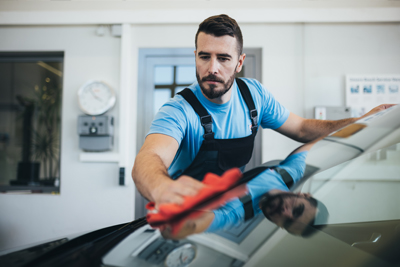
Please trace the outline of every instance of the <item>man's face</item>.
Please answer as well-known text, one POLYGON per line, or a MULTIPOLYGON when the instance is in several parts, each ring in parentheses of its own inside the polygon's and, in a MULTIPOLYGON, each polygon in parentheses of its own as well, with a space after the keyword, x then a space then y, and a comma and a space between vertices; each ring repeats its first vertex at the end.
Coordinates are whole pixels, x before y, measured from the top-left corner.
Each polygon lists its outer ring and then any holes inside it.
POLYGON ((238 55, 237 44, 236 38, 226 35, 218 37, 202 32, 200 32, 197 41, 197 50, 195 51, 196 59, 196 77, 203 93, 208 99, 216 103, 224 103, 229 100, 230 94, 225 94, 230 90, 235 78, 235 74, 241 71, 243 63, 246 54, 238 55))
POLYGON ((309 202, 308 198, 310 198, 310 194, 296 194, 288 192, 281 192, 279 193, 267 193, 268 199, 266 203, 263 208, 268 215, 270 220, 274 223, 280 227, 285 229, 289 232, 296 235, 300 235, 308 224, 314 219, 316 212, 316 208, 309 202))

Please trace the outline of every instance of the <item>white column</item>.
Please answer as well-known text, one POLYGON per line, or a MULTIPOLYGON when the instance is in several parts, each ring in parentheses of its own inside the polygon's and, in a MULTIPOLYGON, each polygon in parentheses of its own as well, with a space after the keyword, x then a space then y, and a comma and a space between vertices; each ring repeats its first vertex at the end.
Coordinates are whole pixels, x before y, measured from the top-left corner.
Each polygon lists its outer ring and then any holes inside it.
POLYGON ((136 105, 133 101, 136 97, 136 92, 133 92, 132 69, 133 62, 131 56, 131 52, 132 48, 131 43, 131 25, 127 23, 122 24, 121 46, 120 79, 119 106, 119 160, 119 168, 125 168, 125 176, 123 180, 123 184, 128 184, 131 170, 131 157, 130 153, 136 151, 136 135, 130 131, 132 124, 136 126, 136 105))

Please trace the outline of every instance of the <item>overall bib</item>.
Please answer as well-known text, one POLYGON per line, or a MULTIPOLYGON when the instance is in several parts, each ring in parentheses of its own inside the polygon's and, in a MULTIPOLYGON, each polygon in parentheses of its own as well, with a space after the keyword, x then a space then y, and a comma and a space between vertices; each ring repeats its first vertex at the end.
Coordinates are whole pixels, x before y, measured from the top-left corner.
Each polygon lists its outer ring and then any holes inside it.
POLYGON ((175 179, 181 175, 187 175, 201 181, 206 173, 211 172, 220 175, 227 170, 236 167, 241 168, 243 173, 246 164, 250 161, 252 155, 255 137, 257 133, 258 123, 258 115, 248 87, 245 82, 240 79, 235 78, 242 96, 249 110, 249 115, 251 119, 252 127, 252 134, 246 137, 233 139, 215 139, 212 127, 213 120, 211 116, 201 104, 197 98, 191 90, 187 88, 178 93, 189 103, 200 118, 201 124, 204 129, 203 141, 199 151, 194 160, 189 167, 182 172, 175 173, 172 178, 175 179))

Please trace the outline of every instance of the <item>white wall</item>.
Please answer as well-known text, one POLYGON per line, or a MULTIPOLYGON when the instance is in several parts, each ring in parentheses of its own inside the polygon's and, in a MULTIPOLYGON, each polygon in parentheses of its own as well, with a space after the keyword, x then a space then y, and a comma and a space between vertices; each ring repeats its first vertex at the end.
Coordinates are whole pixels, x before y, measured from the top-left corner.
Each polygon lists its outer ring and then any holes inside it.
MULTIPOLYGON (((84 163, 79 161, 80 150, 78 144, 77 125, 77 117, 82 114, 77 103, 77 90, 85 82, 90 79, 98 79, 108 82, 118 93, 119 87, 120 63, 120 50, 121 40, 107 34, 101 38, 95 35, 96 26, 35 26, 27 27, 0 27, 0 51, 65 51, 64 61, 61 146, 61 191, 59 195, 34 194, 25 195, 9 194, 0 194, 0 250, 61 237, 79 232, 91 230, 132 220, 134 215, 133 204, 133 183, 129 180, 127 186, 118 186, 118 163, 84 163)), ((109 113, 115 117, 118 113, 118 105, 109 113)), ((119 123, 116 116, 117 129, 119 123)))
POLYGON ((340 23, 338 24, 306 24, 304 30, 305 46, 304 78, 305 76, 305 92, 306 96, 304 104, 307 117, 313 117, 313 108, 316 104, 320 105, 339 106, 345 105, 345 75, 350 74, 400 74, 400 23, 368 23, 360 24, 340 23))
MULTIPOLYGON (((313 109, 316 105, 345 106, 345 74, 400 74, 400 23, 319 23, 309 24, 280 25, 270 24, 264 26, 250 27, 253 31, 245 32, 245 40, 250 35, 254 40, 250 45, 261 45, 263 49, 263 83, 276 97, 280 101, 293 112, 307 118, 313 118, 313 109), (260 30, 258 34, 255 29, 260 30)), ((272 159, 284 157, 299 144, 288 140, 272 131, 263 132, 263 160, 267 161, 272 159)))

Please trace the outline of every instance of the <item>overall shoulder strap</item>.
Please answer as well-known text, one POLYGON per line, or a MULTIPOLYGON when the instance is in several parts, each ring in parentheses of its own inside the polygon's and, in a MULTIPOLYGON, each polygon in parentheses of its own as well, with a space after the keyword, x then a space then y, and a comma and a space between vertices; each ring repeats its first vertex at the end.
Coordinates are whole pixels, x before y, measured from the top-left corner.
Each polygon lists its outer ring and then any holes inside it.
POLYGON ((252 97, 249 89, 247 85, 244 81, 239 78, 235 78, 242 96, 244 99, 247 106, 249 110, 252 124, 252 132, 255 133, 257 132, 258 122, 258 114, 252 97))
POLYGON ((290 189, 294 183, 294 181, 292 177, 285 169, 277 167, 273 167, 270 169, 274 169, 282 178, 282 179, 288 188, 290 189))
POLYGON ((203 136, 205 140, 209 140, 214 138, 214 134, 212 130, 212 118, 211 116, 203 106, 192 91, 188 88, 186 88, 177 94, 181 95, 190 105, 191 105, 195 112, 199 115, 201 123, 204 129, 204 136, 203 136))
MULTIPOLYGON (((291 176, 285 169, 274 166, 272 167, 263 166, 255 168, 249 171, 244 174, 246 181, 248 181, 252 179, 262 172, 267 169, 272 169, 276 171, 281 177, 284 182, 288 188, 289 189, 291 188, 294 182, 293 183, 293 179, 291 176)), ((246 195, 246 196, 239 198, 243 205, 245 216, 245 221, 246 221, 254 217, 253 202, 250 194, 246 195)))

